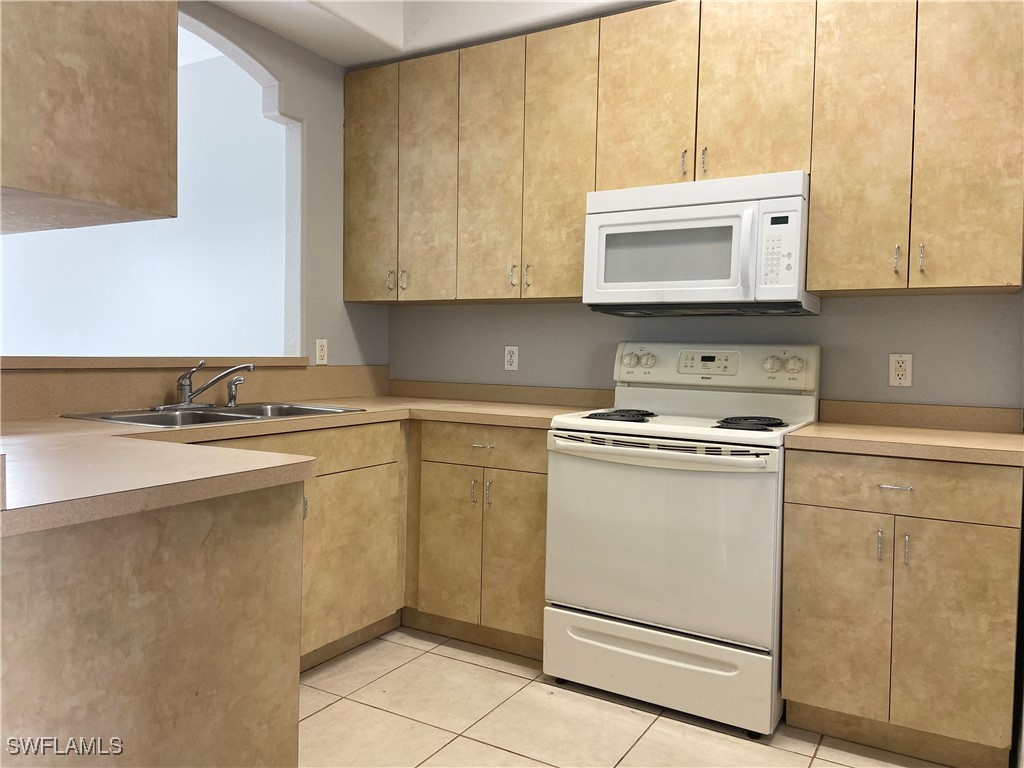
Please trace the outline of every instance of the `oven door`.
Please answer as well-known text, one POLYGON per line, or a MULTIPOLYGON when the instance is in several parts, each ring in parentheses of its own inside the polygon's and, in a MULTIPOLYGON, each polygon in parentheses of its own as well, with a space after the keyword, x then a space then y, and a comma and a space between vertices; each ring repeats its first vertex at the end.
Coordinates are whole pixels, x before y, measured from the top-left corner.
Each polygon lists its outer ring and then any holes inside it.
POLYGON ((781 449, 552 430, 548 436, 549 458, 546 576, 547 602, 771 652, 777 636, 781 511, 781 449))
POLYGON ((611 304, 745 302, 754 300, 756 287, 758 206, 756 202, 747 202, 587 214, 585 241, 583 302, 587 304, 611 304))

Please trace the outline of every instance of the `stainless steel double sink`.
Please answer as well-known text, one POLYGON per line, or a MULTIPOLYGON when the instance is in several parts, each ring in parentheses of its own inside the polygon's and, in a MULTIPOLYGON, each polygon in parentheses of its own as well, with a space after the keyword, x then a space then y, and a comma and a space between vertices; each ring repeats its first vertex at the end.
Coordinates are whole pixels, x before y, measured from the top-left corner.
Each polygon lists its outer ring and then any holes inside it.
POLYGON ((360 408, 305 405, 282 403, 257 403, 231 407, 223 406, 152 410, 118 411, 94 413, 69 414, 65 417, 129 425, 163 427, 180 427, 205 424, 240 422, 292 417, 326 415, 366 411, 360 408))

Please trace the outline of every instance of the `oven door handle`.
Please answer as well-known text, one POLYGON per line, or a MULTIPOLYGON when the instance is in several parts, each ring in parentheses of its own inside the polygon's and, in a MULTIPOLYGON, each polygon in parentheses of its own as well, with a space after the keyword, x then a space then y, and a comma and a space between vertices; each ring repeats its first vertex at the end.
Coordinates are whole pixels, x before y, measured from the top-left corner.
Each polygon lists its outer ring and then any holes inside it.
POLYGON ((764 470, 769 465, 765 457, 742 457, 681 453, 665 450, 641 448, 615 447, 573 442, 555 437, 552 441, 551 450, 580 457, 635 465, 686 470, 687 469, 706 471, 753 471, 764 470))

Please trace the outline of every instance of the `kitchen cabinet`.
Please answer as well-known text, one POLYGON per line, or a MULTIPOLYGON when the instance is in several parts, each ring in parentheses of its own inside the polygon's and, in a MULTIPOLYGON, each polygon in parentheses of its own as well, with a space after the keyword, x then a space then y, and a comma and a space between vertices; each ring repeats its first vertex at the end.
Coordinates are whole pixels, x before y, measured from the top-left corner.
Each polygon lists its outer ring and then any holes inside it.
POLYGON ((398 300, 450 300, 456 298, 456 260, 458 231, 459 51, 443 53, 399 63, 398 204, 398 255, 396 284, 398 300))
POLYGON ((177 7, 175 2, 11 2, 2 4, 2 180, 2 233, 11 233, 173 217, 177 212, 177 7))
POLYGON ((764 3, 759 0, 705 0, 701 4, 699 70, 697 108, 697 180, 796 170, 810 169, 812 107, 814 70, 815 4, 812 0, 764 3))
POLYGON ((345 75, 344 180, 344 297, 352 301, 380 301, 396 299, 398 262, 398 87, 399 65, 392 65, 350 72, 345 75))
POLYGON ((459 108, 458 219, 458 262, 457 295, 459 299, 498 299, 519 298, 522 274, 523 180, 525 93, 525 37, 517 37, 460 50, 459 108))
POLYGON ((546 462, 545 430, 424 422, 422 442, 418 611, 536 638, 542 637, 544 597, 544 565, 547 475, 534 471, 546 462), (476 466, 462 463, 468 451, 480 456, 476 466), (495 468, 493 464, 505 464, 508 468, 495 468))
POLYGON ((522 273, 521 296, 525 298, 579 297, 582 293, 582 280, 586 192, 593 191, 595 180, 599 21, 588 21, 526 36, 525 124, 522 223, 522 273))
POLYGON ((1008 290, 1021 285, 1021 249, 1024 214, 1024 105, 1024 10, 1019 4, 922 2, 862 3, 821 0, 818 5, 812 168, 808 242, 808 289, 815 292, 902 290, 1008 290))
POLYGON ((974 744, 1008 750, 1011 738, 1020 538, 1022 472, 1021 468, 791 450, 787 454, 784 533, 782 648, 782 694, 786 700, 974 744))
POLYGON ((694 180, 700 4, 695 0, 677 0, 600 19, 600 63, 598 115, 596 189, 605 190, 694 180))
POLYGON ((396 613, 404 605, 404 498, 402 461, 405 453, 402 427, 396 422, 383 423, 216 441, 205 445, 244 449, 317 456, 317 477, 306 483, 307 512, 303 526, 302 561, 302 609, 300 653, 304 655, 396 613))

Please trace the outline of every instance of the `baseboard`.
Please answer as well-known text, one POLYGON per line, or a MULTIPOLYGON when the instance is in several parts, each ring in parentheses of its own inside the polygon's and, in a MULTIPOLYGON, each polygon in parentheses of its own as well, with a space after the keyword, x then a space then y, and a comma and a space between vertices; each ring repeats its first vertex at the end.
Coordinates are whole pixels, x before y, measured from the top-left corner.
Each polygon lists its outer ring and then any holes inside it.
POLYGON ((467 642, 539 660, 543 659, 543 641, 539 639, 421 612, 409 607, 402 609, 402 625, 416 629, 450 637, 467 642))
POLYGON ((300 661, 300 673, 305 671, 397 628, 401 625, 401 610, 368 626, 301 656, 300 661))

